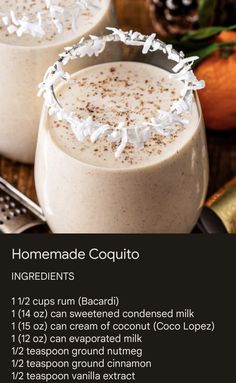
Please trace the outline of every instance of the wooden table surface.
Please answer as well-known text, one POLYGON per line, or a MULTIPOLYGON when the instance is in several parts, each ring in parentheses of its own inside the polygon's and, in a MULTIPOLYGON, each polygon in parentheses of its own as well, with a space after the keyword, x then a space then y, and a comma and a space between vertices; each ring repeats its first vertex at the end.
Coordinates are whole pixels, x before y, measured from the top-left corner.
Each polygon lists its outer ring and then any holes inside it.
MULTIPOLYGON (((226 182, 236 175, 236 130, 228 133, 226 132, 219 133, 207 131, 210 166, 210 181, 208 194, 210 195, 226 182)), ((125 30, 133 29, 147 34, 153 32, 153 30, 145 4, 145 0, 115 0, 118 22, 121 28, 125 30)), ((34 185, 33 166, 16 163, 1 157, 0 158, 0 175, 10 182, 29 197, 36 201, 37 201, 34 185)))

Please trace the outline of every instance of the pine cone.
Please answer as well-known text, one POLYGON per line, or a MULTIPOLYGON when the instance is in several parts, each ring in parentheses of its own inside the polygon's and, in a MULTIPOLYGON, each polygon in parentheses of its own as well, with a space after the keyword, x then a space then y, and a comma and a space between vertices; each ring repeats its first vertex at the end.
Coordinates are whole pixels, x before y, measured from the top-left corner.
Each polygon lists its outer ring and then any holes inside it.
POLYGON ((159 36, 165 38, 175 36, 182 35, 188 32, 194 28, 198 21, 198 0, 147 0, 148 4, 149 4, 151 17, 154 27, 159 36))
MULTIPOLYGON (((146 0, 150 9, 150 13, 154 28, 159 35, 159 36, 163 38, 180 36, 188 32, 193 29, 198 28, 200 23, 198 11, 199 5, 199 0, 146 0)), ((236 14, 236 0, 218 0, 214 11, 214 8, 210 19, 205 19, 205 26, 218 25, 223 26, 227 26, 235 24, 236 14)))

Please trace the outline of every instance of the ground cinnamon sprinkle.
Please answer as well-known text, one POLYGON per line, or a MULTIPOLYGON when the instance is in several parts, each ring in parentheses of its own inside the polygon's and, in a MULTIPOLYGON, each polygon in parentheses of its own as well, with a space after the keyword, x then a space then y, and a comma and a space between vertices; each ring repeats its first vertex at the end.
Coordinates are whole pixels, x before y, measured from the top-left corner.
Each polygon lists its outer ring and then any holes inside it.
MULTIPOLYGON (((116 126, 120 122, 124 122, 128 128, 132 128, 140 124, 145 124, 157 116, 157 110, 163 108, 163 102, 171 104, 174 95, 178 96, 177 92, 174 87, 163 78, 157 81, 154 76, 147 79, 146 74, 140 83, 140 77, 137 81, 136 73, 128 72, 129 76, 121 67, 115 67, 111 64, 107 71, 101 71, 95 75, 84 77, 74 81, 66 90, 67 100, 70 94, 77 93, 76 102, 74 109, 78 118, 84 120, 90 116, 95 123, 103 125, 116 126)), ((160 155, 164 147, 178 136, 178 127, 175 133, 170 137, 166 138, 157 134, 152 134, 149 140, 145 142, 144 147, 137 149, 131 144, 127 144, 119 159, 114 160, 121 163, 134 164, 139 162, 143 156, 149 157, 153 155, 160 155)), ((102 158, 103 161, 107 161, 110 155, 114 155, 120 142, 111 142, 105 137, 92 144, 93 157, 102 158)), ((91 147, 91 143, 87 140, 87 145, 86 150, 91 147)), ((76 139, 72 142, 76 148, 76 139)), ((69 109, 71 111, 72 102, 69 109)), ((66 96, 63 94, 62 99, 66 96)))

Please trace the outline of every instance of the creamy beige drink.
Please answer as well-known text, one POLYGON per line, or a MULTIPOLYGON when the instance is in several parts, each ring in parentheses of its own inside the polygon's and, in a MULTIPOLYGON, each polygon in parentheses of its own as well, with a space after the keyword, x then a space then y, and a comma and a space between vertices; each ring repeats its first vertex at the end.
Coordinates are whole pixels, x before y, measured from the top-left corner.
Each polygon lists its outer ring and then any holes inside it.
MULTIPOLYGON (((78 42, 83 35, 95 34, 101 34, 107 25, 111 25, 115 23, 111 0, 91 0, 88 8, 84 6, 74 8, 75 0, 53 0, 49 2, 64 9, 64 13, 59 16, 60 12, 56 14, 60 21, 52 19, 48 15, 49 11, 44 0, 0 0, 0 91, 1 102, 0 107, 1 124, 0 129, 0 154, 15 160, 32 163, 34 159, 37 133, 42 102, 37 96, 38 85, 48 67, 56 60, 58 55, 64 48, 78 42), (23 33, 20 37, 16 34, 21 33, 20 26, 13 22, 11 11, 13 11, 14 19, 22 21, 22 15, 26 14, 30 23, 38 27, 36 37, 29 33, 23 33), (40 35, 40 21, 41 17, 44 34, 40 35)), ((91 65, 91 59, 86 58, 70 63, 70 70, 75 71, 84 66, 91 65)))
MULTIPOLYGON (((184 128, 177 124, 173 128, 173 132, 166 137, 157 133, 151 135, 142 148, 138 149, 128 143, 118 158, 116 154, 118 143, 112 142, 104 135, 92 144, 89 137, 82 142, 77 140, 70 126, 52 117, 48 117, 45 108, 42 115, 36 158, 36 184, 39 200, 49 224, 53 232, 82 233, 177 233, 190 232, 197 220, 205 197, 208 178, 208 166, 204 127, 198 99, 195 100, 188 123, 184 128)), ((158 109, 169 110, 174 101, 178 100, 180 96, 181 82, 169 78, 168 72, 151 65, 132 62, 116 62, 91 67, 78 72, 73 77, 74 82, 57 88, 58 100, 66 110, 74 111, 81 120, 91 116, 94 122, 114 126, 124 121, 130 129, 147 122, 157 114, 158 109)))

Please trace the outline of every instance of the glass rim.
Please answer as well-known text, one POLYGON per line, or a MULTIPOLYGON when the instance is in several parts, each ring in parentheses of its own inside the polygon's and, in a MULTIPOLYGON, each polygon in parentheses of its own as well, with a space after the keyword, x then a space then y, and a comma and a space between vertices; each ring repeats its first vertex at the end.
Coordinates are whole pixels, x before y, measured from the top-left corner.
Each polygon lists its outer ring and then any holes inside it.
POLYGON ((183 127, 189 122, 181 114, 191 114, 193 99, 193 90, 202 89, 205 85, 204 81, 198 81, 192 70, 192 65, 198 58, 197 56, 189 57, 185 57, 183 52, 177 52, 171 45, 156 38, 156 34, 146 35, 134 31, 125 32, 120 29, 108 27, 110 34, 99 36, 91 35, 88 39, 83 38, 76 44, 71 47, 65 48, 64 52, 59 55, 59 59, 46 71, 43 82, 39 84, 39 96, 43 96, 49 115, 54 116, 59 120, 69 124, 75 136, 79 141, 83 141, 88 136, 92 143, 105 134, 112 142, 119 142, 119 144, 114 156, 119 157, 128 143, 138 148, 143 147, 144 143, 148 140, 153 132, 162 136, 170 136, 173 131, 173 125, 177 124, 183 127), (168 60, 172 61, 174 65, 169 77, 181 81, 183 85, 181 92, 181 96, 178 101, 174 101, 169 111, 158 110, 156 118, 151 118, 149 122, 145 122, 142 126, 129 127, 122 121, 115 126, 95 124, 91 116, 81 121, 73 112, 65 111, 56 96, 55 88, 61 81, 68 82, 71 80, 71 75, 63 70, 63 66, 67 65, 71 60, 93 56, 97 57, 105 50, 107 43, 120 42, 129 46, 137 46, 142 48, 142 54, 153 53, 160 51, 164 53, 168 60))
POLYGON ((15 11, 10 9, 7 13, 0 10, 0 18, 2 22, 2 27, 4 27, 9 34, 15 34, 19 39, 22 35, 26 34, 30 35, 34 38, 43 38, 46 33, 43 27, 45 20, 49 23, 50 22, 55 29, 57 34, 61 34, 63 31, 63 25, 61 17, 65 15, 65 10, 72 8, 71 13, 71 27, 76 33, 76 19, 78 15, 78 10, 84 9, 88 9, 96 6, 93 4, 93 0, 71 0, 71 3, 65 7, 54 4, 53 0, 43 0, 45 4, 46 9, 38 12, 34 15, 34 19, 32 19, 32 14, 28 14, 24 12, 20 15, 16 15, 15 11))

